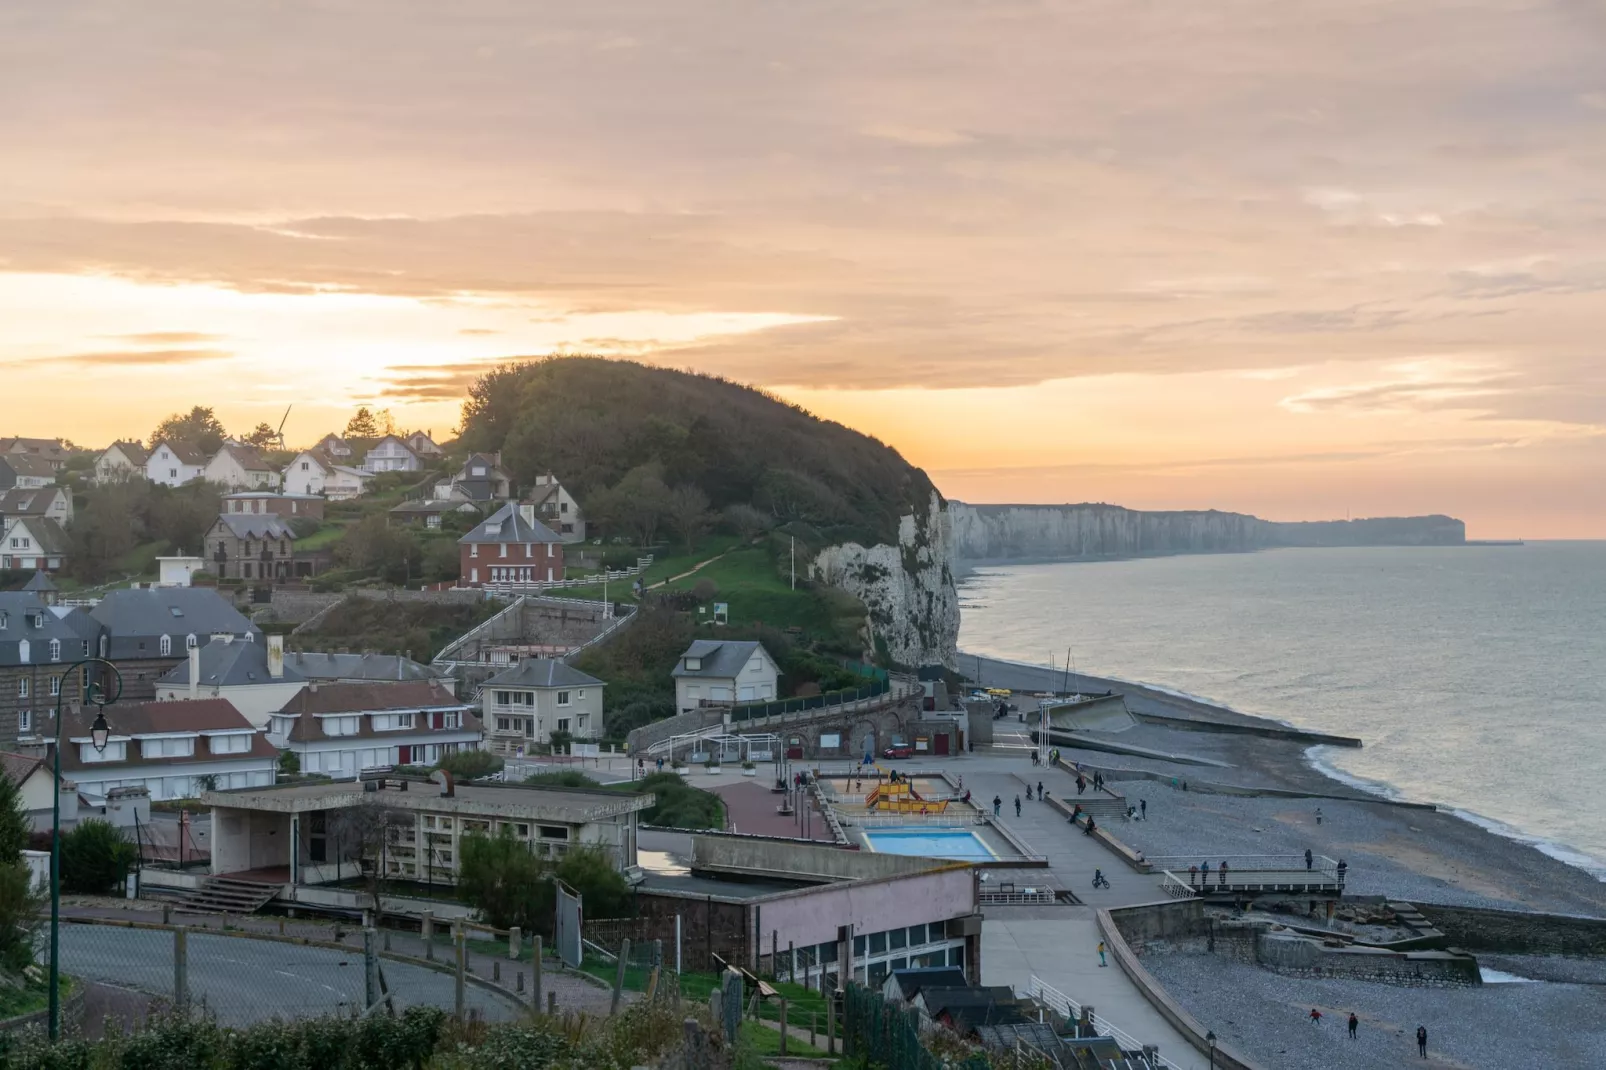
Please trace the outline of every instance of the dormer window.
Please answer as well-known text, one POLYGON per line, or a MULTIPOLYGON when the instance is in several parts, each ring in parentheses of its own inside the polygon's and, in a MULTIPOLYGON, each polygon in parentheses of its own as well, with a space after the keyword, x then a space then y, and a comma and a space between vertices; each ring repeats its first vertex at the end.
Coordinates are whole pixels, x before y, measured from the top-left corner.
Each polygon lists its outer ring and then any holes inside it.
POLYGON ((172 640, 170 635, 164 634, 159 638, 159 652, 161 656, 170 656, 172 649, 172 640))
POLYGON ((685 663, 685 667, 687 671, 700 671, 702 667, 702 658, 689 656, 684 659, 685 663))
POLYGON ((486 473, 486 470, 484 466, 474 466, 471 471, 471 475, 483 477, 486 473))
POLYGON ((61 660, 61 642, 58 638, 50 640, 49 649, 50 661, 55 662, 61 660))
POLYGON ((196 635, 192 633, 186 636, 186 650, 195 649, 198 644, 196 635))
POLYGON ((8 625, 8 613, 0 612, 0 631, 6 630, 8 625))

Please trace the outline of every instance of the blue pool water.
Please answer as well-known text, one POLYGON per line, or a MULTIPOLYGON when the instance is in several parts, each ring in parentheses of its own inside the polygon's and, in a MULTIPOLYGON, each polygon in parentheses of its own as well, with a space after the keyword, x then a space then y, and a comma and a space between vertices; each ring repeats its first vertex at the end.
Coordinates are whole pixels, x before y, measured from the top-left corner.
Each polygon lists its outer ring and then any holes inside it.
POLYGON ((966 829, 936 829, 917 827, 893 827, 864 832, 864 837, 871 850, 881 853, 927 857, 964 861, 992 861, 996 856, 973 831, 966 829))

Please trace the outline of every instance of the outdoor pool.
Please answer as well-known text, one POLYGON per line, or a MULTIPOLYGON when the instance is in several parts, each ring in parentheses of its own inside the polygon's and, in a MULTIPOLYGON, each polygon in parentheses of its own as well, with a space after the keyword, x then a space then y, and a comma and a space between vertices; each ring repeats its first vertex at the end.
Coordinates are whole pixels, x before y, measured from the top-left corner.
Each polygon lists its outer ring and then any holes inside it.
POLYGON ((893 827, 864 831, 863 836, 870 850, 881 853, 939 858, 961 861, 994 861, 997 856, 976 833, 968 829, 955 828, 893 827))

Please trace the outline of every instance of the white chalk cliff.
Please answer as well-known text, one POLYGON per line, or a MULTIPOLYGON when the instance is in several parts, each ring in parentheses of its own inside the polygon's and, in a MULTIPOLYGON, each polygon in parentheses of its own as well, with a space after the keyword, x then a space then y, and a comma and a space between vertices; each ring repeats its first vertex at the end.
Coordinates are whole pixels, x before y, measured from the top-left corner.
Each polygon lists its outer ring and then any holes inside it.
POLYGON ((955 668, 960 609, 952 568, 952 541, 947 504, 933 491, 926 510, 901 516, 897 544, 865 546, 852 542, 830 546, 819 552, 808 565, 809 576, 854 594, 867 606, 873 644, 895 663, 909 667, 942 665, 955 668))

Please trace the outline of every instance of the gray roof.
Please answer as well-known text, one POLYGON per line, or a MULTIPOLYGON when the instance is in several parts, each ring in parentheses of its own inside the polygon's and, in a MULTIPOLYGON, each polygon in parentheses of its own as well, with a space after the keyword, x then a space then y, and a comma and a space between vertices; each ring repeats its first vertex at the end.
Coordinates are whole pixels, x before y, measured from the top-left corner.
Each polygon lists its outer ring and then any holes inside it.
POLYGON ((285 664, 287 676, 292 669, 304 679, 310 681, 336 680, 341 681, 397 681, 430 680, 446 677, 447 673, 400 655, 376 654, 352 654, 286 651, 285 664))
POLYGON ((421 499, 402 502, 389 511, 394 514, 414 514, 423 515, 459 512, 478 513, 483 511, 471 501, 460 499, 421 499))
POLYGON ((23 525, 37 543, 39 551, 48 554, 67 554, 70 545, 68 537, 59 522, 47 516, 30 515, 16 518, 15 522, 23 525))
POLYGON ((925 987, 941 988, 964 987, 969 983, 962 969, 953 966, 908 968, 891 971, 890 978, 896 984, 904 1000, 910 1000, 925 987))
MULTIPOLYGON (((249 634, 260 638, 260 630, 242 615, 213 588, 157 588, 153 589, 121 589, 108 592, 90 614, 109 632, 109 656, 115 658, 159 657, 159 636, 196 634, 198 645, 206 645, 213 633, 226 633, 241 637, 249 634)), ((172 647, 176 655, 183 655, 185 645, 181 641, 172 647)))
POLYGON ((562 538, 538 521, 527 521, 521 516, 516 502, 510 502, 458 540, 459 544, 480 543, 560 543, 562 538))
POLYGON ((38 594, 31 592, 0 592, 0 665, 13 666, 23 664, 20 658, 20 643, 27 640, 30 647, 27 664, 44 664, 49 662, 49 642, 53 639, 62 640, 61 661, 66 662, 83 657, 83 642, 90 642, 90 653, 95 653, 96 630, 82 609, 47 606, 38 594))
MULTIPOLYGON (((727 641, 700 639, 694 641, 677 661, 671 676, 698 678, 733 678, 737 676, 756 650, 761 648, 761 643, 754 641, 727 641), (685 666, 687 657, 702 658, 700 670, 688 670, 685 666)), ((766 656, 773 662, 773 657, 766 652, 766 656)))
POLYGON ((37 570, 27 583, 23 586, 22 590, 28 592, 54 592, 59 591, 57 587, 42 570, 37 570))
MULTIPOLYGON (((200 682, 209 686, 232 687, 283 682, 305 683, 305 678, 288 663, 288 654, 282 677, 275 680, 268 672, 268 652, 264 643, 235 641, 231 643, 213 642, 200 649, 200 682)), ((160 684, 186 686, 191 682, 187 659, 160 678, 160 684)))
POLYGON ((522 659, 516 666, 492 677, 484 683, 483 688, 554 688, 563 687, 606 686, 603 682, 559 660, 539 658, 522 659))
POLYGON ((265 539, 294 539, 295 535, 289 524, 276 514, 268 513, 220 513, 214 525, 221 524, 228 528, 233 537, 244 540, 265 539))
POLYGON ((0 493, 0 515, 45 515, 58 495, 66 496, 70 500, 70 490, 59 486, 51 486, 43 488, 11 489, 0 493))

